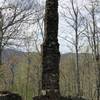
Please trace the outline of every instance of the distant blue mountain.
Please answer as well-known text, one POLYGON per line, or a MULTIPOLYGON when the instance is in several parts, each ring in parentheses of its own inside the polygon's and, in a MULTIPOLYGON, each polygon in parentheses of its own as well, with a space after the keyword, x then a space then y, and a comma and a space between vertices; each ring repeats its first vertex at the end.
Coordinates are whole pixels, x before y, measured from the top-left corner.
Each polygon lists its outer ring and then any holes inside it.
POLYGON ((14 56, 20 56, 21 57, 25 55, 25 52, 19 51, 15 49, 4 49, 2 53, 2 58, 4 63, 5 62, 9 59, 11 59, 11 55, 12 56, 16 55, 14 56))

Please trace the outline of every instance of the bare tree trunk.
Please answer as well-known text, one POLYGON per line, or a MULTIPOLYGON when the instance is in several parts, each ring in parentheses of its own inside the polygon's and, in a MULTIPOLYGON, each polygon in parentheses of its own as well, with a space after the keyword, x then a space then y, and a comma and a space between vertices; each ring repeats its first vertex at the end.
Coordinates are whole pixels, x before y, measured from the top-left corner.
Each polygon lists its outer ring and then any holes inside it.
POLYGON ((0 65, 2 65, 2 47, 0 50, 0 65))
POLYGON ((29 52, 28 53, 28 58, 27 59, 28 63, 27 72, 26 85, 26 93, 25 100, 28 100, 28 96, 29 88, 29 80, 30 68, 30 63, 29 52))
POLYGON ((97 81, 97 100, 100 100, 100 62, 99 55, 97 55, 96 58, 97 72, 98 70, 97 75, 98 75, 97 78, 98 76, 97 81))
POLYGON ((78 49, 79 43, 78 44, 79 40, 78 27, 79 29, 78 24, 78 18, 79 14, 78 7, 76 11, 75 10, 73 3, 74 3, 73 0, 72 1, 72 6, 75 17, 75 37, 76 35, 75 40, 76 38, 75 42, 77 43, 75 43, 76 57, 76 74, 77 88, 77 95, 80 96, 80 91, 81 93, 80 88, 80 79, 79 66, 79 49, 78 51, 79 47, 78 49))
POLYGON ((2 38, 3 32, 2 28, 3 24, 3 19, 2 14, 0 9, 0 65, 2 65, 2 38))
POLYGON ((76 18, 76 32, 75 30, 76 36, 76 42, 75 46, 76 52, 76 75, 77 87, 77 94, 79 97, 80 93, 80 79, 79 66, 79 60, 78 47, 78 35, 77 22, 77 15, 76 18))
POLYGON ((99 43, 97 42, 100 42, 96 40, 98 39, 97 36, 98 33, 96 31, 96 26, 95 13, 95 9, 96 8, 92 7, 92 13, 93 27, 93 43, 94 49, 93 47, 95 60, 96 61, 97 73, 97 78, 98 76, 97 83, 97 100, 99 100, 100 98, 100 70, 99 57, 99 45, 98 47, 99 43))

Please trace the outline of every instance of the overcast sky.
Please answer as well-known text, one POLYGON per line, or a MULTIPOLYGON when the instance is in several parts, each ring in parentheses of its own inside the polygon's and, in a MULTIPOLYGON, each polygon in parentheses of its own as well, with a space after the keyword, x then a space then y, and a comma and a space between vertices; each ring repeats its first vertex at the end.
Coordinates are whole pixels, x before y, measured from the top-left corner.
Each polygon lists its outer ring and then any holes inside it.
MULTIPOLYGON (((75 37, 74 33, 71 32, 73 32, 71 27, 70 27, 67 25, 66 24, 65 19, 62 17, 61 16, 60 14, 59 21, 59 35, 63 37, 66 37, 68 40, 69 37, 73 39, 70 41, 74 41, 75 37)), ((60 50, 63 54, 64 53, 68 52, 66 53, 71 52, 75 52, 75 49, 73 48, 75 48, 72 44, 67 41, 66 42, 63 38, 62 40, 59 36, 60 50)), ((59 0, 59 15, 61 11, 62 11, 61 6, 71 7, 70 0, 59 0)), ((75 1, 75 5, 76 4, 82 9, 81 7, 85 5, 86 5, 86 0, 73 0, 75 1)))

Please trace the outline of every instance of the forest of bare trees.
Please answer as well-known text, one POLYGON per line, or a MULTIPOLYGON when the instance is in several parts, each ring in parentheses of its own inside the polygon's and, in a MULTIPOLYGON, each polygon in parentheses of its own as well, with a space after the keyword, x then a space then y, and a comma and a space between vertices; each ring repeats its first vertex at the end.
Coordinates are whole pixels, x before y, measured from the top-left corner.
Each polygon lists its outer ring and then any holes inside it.
MULTIPOLYGON (((2 95, 3 91, 10 93, 15 93, 22 97, 18 99, 7 99, 8 100, 22 100, 20 99, 26 100, 59 100, 54 98, 57 97, 58 95, 66 98, 60 100, 74 100, 71 98, 77 97, 82 98, 82 100, 100 100, 100 9, 100 0, 0 0, 0 100, 6 100, 6 99, 2 99, 2 95), (45 95, 49 95, 50 97, 49 99, 45 98, 41 98, 45 95), (51 95, 55 97, 52 99, 51 95)), ((81 100, 77 98, 75 100, 81 100)))

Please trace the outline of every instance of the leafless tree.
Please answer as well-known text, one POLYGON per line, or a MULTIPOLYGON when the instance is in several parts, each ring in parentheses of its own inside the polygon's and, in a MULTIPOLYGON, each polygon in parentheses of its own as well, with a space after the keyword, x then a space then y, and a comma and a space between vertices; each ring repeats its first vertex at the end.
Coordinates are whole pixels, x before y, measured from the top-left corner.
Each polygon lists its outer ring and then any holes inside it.
POLYGON ((99 23, 97 16, 100 14, 98 10, 99 8, 99 1, 97 0, 92 1, 94 0, 90 0, 90 6, 89 4, 90 8, 89 8, 85 6, 86 9, 88 13, 88 15, 90 19, 91 20, 87 19, 87 24, 86 28, 87 26, 86 34, 85 34, 88 39, 89 44, 92 50, 92 51, 94 58, 95 62, 96 60, 96 66, 97 80, 97 84, 96 82, 97 86, 97 100, 99 100, 100 96, 99 97, 100 93, 100 56, 99 51, 100 53, 100 46, 99 48, 100 42, 100 33, 99 28, 97 24, 99 23))
POLYGON ((76 55, 76 75, 77 89, 77 95, 79 96, 81 91, 80 82, 80 74, 79 59, 79 50, 82 45, 83 47, 83 44, 84 43, 80 42, 80 38, 82 33, 84 32, 85 28, 83 27, 84 23, 84 18, 81 13, 81 11, 77 4, 75 4, 74 0, 70 0, 71 7, 70 5, 68 8, 68 6, 64 8, 63 6, 62 9, 65 9, 64 12, 61 12, 64 19, 65 19, 65 23, 66 21, 68 26, 69 24, 69 26, 72 31, 71 32, 73 33, 71 33, 73 40, 69 40, 69 38, 65 38, 64 36, 64 39, 70 43, 71 43, 72 46, 74 46, 76 55), (65 12, 68 11, 68 13, 65 12), (73 37, 74 37, 75 37, 74 39, 73 37), (83 43, 81 44, 79 43, 83 43))
POLYGON ((33 0, 29 0, 31 1, 30 3, 25 0, 18 2, 16 0, 14 4, 13 1, 7 0, 3 3, 2 7, 0 7, 0 35, 1 33, 0 40, 0 64, 2 64, 2 52, 5 46, 6 47, 10 45, 14 45, 13 44, 17 45, 15 41, 14 43, 15 39, 17 41, 16 39, 18 39, 22 37, 22 32, 23 30, 27 30, 26 27, 27 25, 31 24, 35 24, 37 22, 37 18, 38 20, 42 18, 42 16, 39 16, 38 18, 34 15, 42 9, 38 9, 36 8, 40 6, 36 6, 39 5, 33 0))

